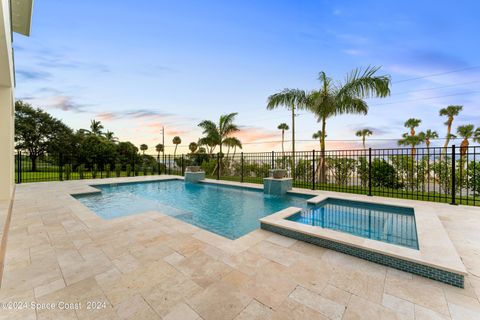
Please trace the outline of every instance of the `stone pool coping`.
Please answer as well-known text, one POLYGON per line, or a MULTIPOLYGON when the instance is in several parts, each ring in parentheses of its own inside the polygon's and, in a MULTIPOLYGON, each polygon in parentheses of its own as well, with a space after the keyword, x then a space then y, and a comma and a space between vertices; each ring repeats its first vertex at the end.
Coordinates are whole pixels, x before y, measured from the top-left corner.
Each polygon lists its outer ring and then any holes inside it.
MULTIPOLYGON (((298 212, 301 208, 290 207, 260 219, 261 225, 270 225, 277 228, 281 228, 311 236, 330 240, 357 248, 362 249, 441 270, 464 276, 468 273, 436 213, 447 212, 454 213, 454 211, 461 210, 462 206, 456 206, 411 200, 377 197, 353 194, 295 188, 287 193, 294 194, 311 195, 307 202, 314 204, 318 203, 328 198, 333 198, 413 208, 415 212, 419 250, 412 249, 352 235, 327 229, 305 225, 284 219, 298 212)), ((184 180, 179 176, 153 176, 148 179, 126 179, 106 181, 98 181, 93 180, 87 185, 82 185, 68 193, 72 196, 83 195, 101 192, 96 186, 103 185, 172 180, 184 180)), ((200 183, 207 183, 263 190, 263 185, 250 183, 221 180, 206 179, 200 183)), ((227 244, 233 245, 248 234, 233 240, 195 226, 191 225, 210 237, 221 239, 227 244)), ((80 210, 83 219, 92 221, 104 220, 78 201, 78 204, 86 210, 80 210)))
POLYGON ((310 226, 285 219, 303 209, 291 207, 260 219, 262 226, 271 231, 281 229, 315 238, 329 240, 344 245, 402 260, 463 276, 467 274, 466 269, 447 233, 438 217, 437 213, 444 211, 452 212, 457 210, 461 210, 461 206, 442 205, 418 201, 377 197, 370 197, 362 195, 338 193, 334 192, 320 191, 321 194, 307 201, 312 204, 316 204, 329 198, 333 198, 379 204, 413 208, 415 216, 419 246, 418 250, 378 241, 315 226, 310 226))

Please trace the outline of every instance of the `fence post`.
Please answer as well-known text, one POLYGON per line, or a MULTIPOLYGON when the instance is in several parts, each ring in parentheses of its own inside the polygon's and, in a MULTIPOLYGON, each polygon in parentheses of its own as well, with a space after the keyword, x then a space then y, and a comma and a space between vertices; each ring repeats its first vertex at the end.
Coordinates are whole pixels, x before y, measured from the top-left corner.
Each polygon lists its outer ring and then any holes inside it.
POLYGON ((171 173, 171 156, 169 153, 168 158, 168 170, 170 176, 171 173))
POLYGON ((184 167, 184 156, 182 153, 181 158, 181 164, 182 176, 183 176, 185 172, 184 167))
POLYGON ((456 186, 455 159, 455 149, 456 149, 455 145, 452 145, 451 148, 451 156, 452 160, 451 167, 451 177, 452 181, 451 186, 452 186, 451 193, 451 205, 456 205, 456 186))
POLYGON ((315 150, 312 150, 312 190, 315 190, 315 150))
POLYGON ((369 163, 368 174, 368 196, 372 196, 372 150, 373 149, 369 148, 368 163, 369 163))
POLYGON ((59 176, 59 181, 63 181, 63 163, 62 154, 59 154, 58 160, 59 176))
POLYGON ((220 178, 220 153, 221 152, 217 153, 217 180, 221 179, 220 178))
POLYGON ((243 184, 244 180, 244 156, 242 151, 241 153, 241 181, 243 184))
POLYGON ((272 151, 271 154, 272 155, 271 158, 271 165, 272 169, 275 169, 274 156, 274 151, 272 151))
POLYGON ((17 153, 17 179, 19 184, 22 183, 22 170, 21 157, 21 153, 20 149, 17 153))

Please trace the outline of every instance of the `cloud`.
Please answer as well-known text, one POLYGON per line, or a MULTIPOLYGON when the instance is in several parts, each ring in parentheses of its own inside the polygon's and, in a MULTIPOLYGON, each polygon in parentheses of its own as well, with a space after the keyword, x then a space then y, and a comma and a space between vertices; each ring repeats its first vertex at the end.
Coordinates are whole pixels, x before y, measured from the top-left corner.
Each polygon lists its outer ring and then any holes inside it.
POLYGON ((354 56, 362 56, 367 55, 367 52, 365 50, 353 49, 345 49, 341 51, 349 55, 354 56))
POLYGON ((107 121, 109 120, 130 119, 160 118, 170 117, 174 117, 175 115, 171 113, 164 112, 151 110, 147 109, 136 109, 132 110, 128 110, 116 112, 108 112, 100 113, 95 116, 101 120, 107 121))
POLYGON ((77 113, 81 113, 86 112, 85 107, 89 106, 88 105, 75 102, 73 97, 66 95, 55 95, 50 97, 40 98, 36 98, 28 96, 20 98, 34 105, 42 107, 49 109, 58 109, 64 111, 72 111, 77 113))
POLYGON ((17 76, 23 80, 44 80, 50 77, 51 75, 49 72, 41 71, 26 70, 22 69, 17 69, 15 72, 17 76))

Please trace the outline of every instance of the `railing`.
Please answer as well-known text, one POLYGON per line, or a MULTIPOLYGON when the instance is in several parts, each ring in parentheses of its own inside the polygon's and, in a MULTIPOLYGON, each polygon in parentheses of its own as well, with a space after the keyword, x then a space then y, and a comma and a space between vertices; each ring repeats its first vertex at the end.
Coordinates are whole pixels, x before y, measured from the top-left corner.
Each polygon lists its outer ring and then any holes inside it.
POLYGON ((294 187, 400 198, 469 205, 480 205, 480 146, 460 147, 452 146, 446 149, 438 147, 422 148, 396 148, 349 150, 330 150, 323 153, 317 150, 297 152, 226 153, 222 154, 198 154, 141 156, 137 155, 119 162, 103 163, 82 163, 73 156, 49 155, 36 159, 36 168, 33 168, 32 158, 20 151, 16 156, 16 182, 60 181, 66 180, 159 174, 183 175, 186 167, 190 165, 198 165, 204 169, 208 178, 256 183, 262 183, 264 178, 269 176, 269 170, 277 168, 286 169, 288 176, 292 178, 294 187))

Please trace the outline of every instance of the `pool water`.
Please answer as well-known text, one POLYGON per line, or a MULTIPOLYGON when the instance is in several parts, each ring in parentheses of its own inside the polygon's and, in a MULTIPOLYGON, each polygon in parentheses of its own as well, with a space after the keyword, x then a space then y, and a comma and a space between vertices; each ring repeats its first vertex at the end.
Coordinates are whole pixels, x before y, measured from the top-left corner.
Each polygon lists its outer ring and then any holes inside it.
POLYGON ((328 198, 315 206, 315 207, 304 210, 287 218, 289 220, 304 224, 326 228, 355 235, 362 237, 381 241, 414 249, 418 249, 418 243, 414 211, 412 208, 399 207, 338 199, 332 198, 328 198))
POLYGON ((99 185, 94 187, 101 189, 102 193, 74 196, 81 202, 101 217, 108 219, 136 214, 154 210, 168 215, 231 239, 235 239, 260 227, 259 219, 266 216, 291 206, 303 208, 308 208, 306 200, 312 196, 293 195, 275 196, 263 194, 263 190, 247 188, 224 186, 216 184, 198 183, 200 184, 186 183, 180 180, 171 180, 111 185, 99 185))

